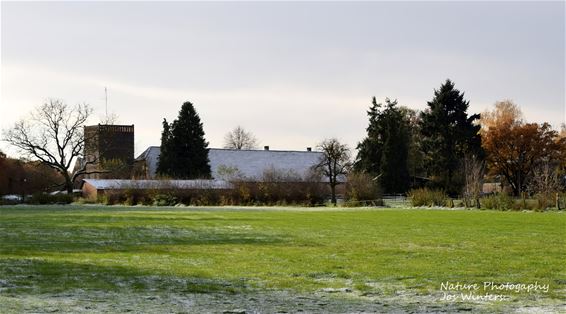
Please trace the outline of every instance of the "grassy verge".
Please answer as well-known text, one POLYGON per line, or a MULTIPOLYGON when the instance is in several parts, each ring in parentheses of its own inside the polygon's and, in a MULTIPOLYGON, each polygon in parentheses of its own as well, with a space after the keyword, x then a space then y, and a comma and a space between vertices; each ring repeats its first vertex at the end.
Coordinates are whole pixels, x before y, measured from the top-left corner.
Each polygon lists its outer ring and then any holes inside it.
POLYGON ((549 285, 548 292, 503 292, 519 302, 537 300, 554 304, 565 302, 566 274, 564 263, 566 259, 566 216, 558 212, 535 213, 524 212, 414 210, 267 210, 140 208, 50 206, 46 207, 0 207, 0 303, 19 297, 63 293, 75 290, 117 292, 124 291, 144 293, 235 294, 253 291, 290 291, 302 295, 311 295, 326 291, 352 298, 392 300, 403 295, 435 301, 442 297, 441 283, 536 283, 549 285))

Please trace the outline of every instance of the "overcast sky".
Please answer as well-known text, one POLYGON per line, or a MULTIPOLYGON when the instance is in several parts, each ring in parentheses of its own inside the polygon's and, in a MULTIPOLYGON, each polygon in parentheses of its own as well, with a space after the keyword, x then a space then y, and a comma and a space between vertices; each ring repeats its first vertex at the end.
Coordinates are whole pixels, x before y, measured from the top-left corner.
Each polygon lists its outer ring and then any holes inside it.
MULTIPOLYGON (((201 117, 210 147, 221 147, 224 134, 239 124, 254 133, 262 145, 269 145, 273 149, 303 149, 329 137, 337 137, 353 147, 364 137, 367 124, 366 112, 374 95, 381 101, 386 97, 397 98, 400 104, 422 110, 444 80, 450 77, 470 102, 470 113, 480 112, 491 107, 497 100, 512 99, 522 108, 528 120, 539 122, 548 121, 556 127, 565 121, 565 3, 558 2, 455 2, 267 3, 113 2, 1 3, 1 63, 0 128, 5 129, 49 98, 60 98, 71 104, 86 102, 96 109, 92 122, 97 124, 104 113, 104 87, 108 88, 108 110, 117 113, 122 124, 136 124, 136 154, 151 145, 159 145, 162 118, 175 119, 183 101, 192 101, 201 117)), ((13 153, 6 143, 0 143, 0 149, 13 153)))

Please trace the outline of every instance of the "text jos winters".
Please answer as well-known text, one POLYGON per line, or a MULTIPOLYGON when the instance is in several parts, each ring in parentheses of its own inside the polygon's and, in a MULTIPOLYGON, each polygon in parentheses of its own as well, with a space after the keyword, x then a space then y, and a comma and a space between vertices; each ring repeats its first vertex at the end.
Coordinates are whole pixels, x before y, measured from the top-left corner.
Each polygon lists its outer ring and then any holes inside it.
POLYGON ((509 300, 509 296, 505 294, 510 292, 523 293, 540 292, 547 293, 549 290, 549 284, 544 285, 537 282, 525 284, 526 283, 506 283, 484 282, 481 284, 476 283, 472 284, 457 282, 451 282, 447 281, 442 283, 440 289, 443 293, 441 300, 448 301, 500 301, 509 300))

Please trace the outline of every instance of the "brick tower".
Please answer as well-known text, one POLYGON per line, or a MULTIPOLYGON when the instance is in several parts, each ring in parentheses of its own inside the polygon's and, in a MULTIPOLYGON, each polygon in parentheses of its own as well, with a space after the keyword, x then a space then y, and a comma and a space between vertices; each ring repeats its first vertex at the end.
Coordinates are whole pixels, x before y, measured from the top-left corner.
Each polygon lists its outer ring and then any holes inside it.
POLYGON ((96 171, 109 170, 109 173, 99 174, 96 173, 85 175, 85 178, 130 178, 134 159, 134 125, 107 125, 97 124, 99 125, 87 126, 84 127, 85 145, 84 151, 85 157, 88 161, 97 161, 87 166, 87 172, 96 171))

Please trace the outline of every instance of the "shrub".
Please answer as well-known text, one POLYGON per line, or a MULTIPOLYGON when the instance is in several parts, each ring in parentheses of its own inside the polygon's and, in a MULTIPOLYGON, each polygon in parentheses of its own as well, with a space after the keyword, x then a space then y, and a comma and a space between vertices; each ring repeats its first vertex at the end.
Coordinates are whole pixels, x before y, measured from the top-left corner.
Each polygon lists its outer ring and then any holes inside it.
POLYGON ((481 198, 480 205, 481 203, 481 209, 496 209, 498 205, 497 206, 497 201, 495 195, 489 195, 481 198))
POLYGON ((309 179, 303 179, 292 173, 281 172, 271 169, 265 176, 264 180, 272 180, 274 181, 251 182, 232 182, 233 189, 214 189, 206 187, 187 189, 176 188, 172 185, 166 189, 151 189, 127 188, 107 191, 97 199, 98 202, 107 205, 119 204, 132 205, 140 204, 162 206, 172 206, 179 203, 198 206, 239 205, 298 205, 311 206, 322 204, 327 194, 328 187, 326 183, 309 179))
POLYGON ((214 190, 203 190, 194 197, 191 200, 190 205, 199 206, 212 206, 217 205, 220 203, 220 199, 219 192, 214 190))
POLYGON ((345 202, 343 206, 349 207, 362 206, 383 206, 382 194, 377 183, 373 180, 371 176, 365 173, 350 173, 348 177, 345 190, 345 202))
POLYGON ((508 194, 504 193, 499 193, 498 195, 500 210, 512 210, 517 209, 516 206, 515 200, 508 194))
POLYGON ((480 204, 482 209, 499 210, 503 211, 508 210, 518 209, 516 205, 515 201, 512 197, 505 193, 497 193, 499 194, 486 196, 481 198, 480 204))
POLYGON ((71 204, 74 200, 74 196, 70 194, 64 194, 62 193, 53 195, 45 193, 37 192, 32 195, 31 198, 26 199, 26 202, 30 204, 71 204))
POLYGON ((144 189, 129 188, 124 190, 121 192, 117 192, 117 199, 116 201, 128 206, 136 205, 138 204, 151 205, 153 202, 154 195, 158 193, 152 190, 144 189))
POLYGON ((126 199, 123 204, 127 206, 132 206, 136 204, 134 201, 133 197, 131 196, 127 196, 126 199))
POLYGON ((177 204, 177 198, 174 196, 170 194, 156 194, 154 197, 153 201, 153 205, 158 206, 173 206, 177 204))
MULTIPOLYGON (((548 208, 553 208, 557 206, 557 201, 556 197, 557 197, 556 193, 539 193, 535 195, 536 203, 535 210, 539 210, 542 211, 547 209, 548 208)), ((560 193, 558 196, 558 206, 560 207, 561 200, 560 193)))
POLYGON ((48 204, 53 203, 53 199, 52 199, 51 195, 45 193, 37 192, 31 196, 31 198, 28 197, 26 200, 27 203, 32 204, 48 204))
POLYGON ((445 200, 445 207, 452 208, 456 207, 455 206, 454 201, 452 198, 449 198, 445 200))
MULTIPOLYGON (((313 206, 322 204, 328 193, 328 187, 326 183, 322 183, 316 177, 303 179, 291 172, 283 172, 278 170, 270 169, 265 172, 261 182, 246 182, 240 181, 232 182, 234 188, 229 191, 225 191, 215 198, 213 201, 224 204, 251 205, 255 206, 270 205, 282 206, 291 205, 313 206)), ((208 201, 211 200, 209 196, 208 201)))
POLYGON ((74 203, 79 204, 95 204, 96 202, 96 200, 91 199, 82 197, 78 197, 80 198, 75 199, 74 203))
POLYGON ((564 210, 566 207, 566 193, 561 193, 559 194, 558 205, 558 209, 560 210, 564 210))
POLYGON ((73 202, 74 201, 74 197, 73 195, 65 194, 57 194, 59 195, 55 195, 55 202, 58 204, 69 204, 73 202))
POLYGON ((97 198, 96 202, 105 205, 113 205, 111 204, 110 203, 110 198, 105 194, 101 194, 103 195, 98 195, 97 198))
POLYGON ((432 190, 427 188, 420 188, 418 189, 414 189, 409 192, 408 196, 411 200, 412 206, 446 206, 448 198, 446 194, 443 190, 437 189, 432 190))

